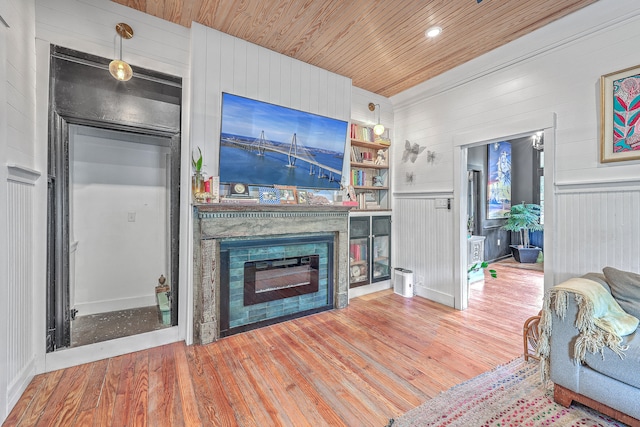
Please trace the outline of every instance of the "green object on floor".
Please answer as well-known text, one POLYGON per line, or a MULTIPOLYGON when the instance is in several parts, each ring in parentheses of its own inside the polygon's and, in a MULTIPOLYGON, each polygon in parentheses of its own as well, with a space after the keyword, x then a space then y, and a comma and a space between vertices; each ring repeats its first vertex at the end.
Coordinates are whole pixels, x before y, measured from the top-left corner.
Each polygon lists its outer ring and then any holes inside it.
POLYGON ((536 263, 540 263, 544 262, 543 250, 542 252, 541 250, 538 254, 538 256, 536 260, 536 263))
POLYGON ((171 310, 168 296, 166 292, 160 292, 156 294, 157 296, 158 306, 160 310, 163 324, 167 325, 171 323, 171 310))

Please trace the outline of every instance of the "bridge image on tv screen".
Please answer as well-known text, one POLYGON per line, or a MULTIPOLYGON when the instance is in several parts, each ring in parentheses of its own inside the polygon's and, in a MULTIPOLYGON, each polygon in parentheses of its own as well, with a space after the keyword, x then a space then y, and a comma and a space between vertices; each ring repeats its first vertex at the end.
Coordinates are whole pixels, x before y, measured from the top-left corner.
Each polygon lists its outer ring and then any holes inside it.
POLYGON ((221 183, 241 182, 256 185, 289 185, 305 188, 339 189, 341 180, 347 129, 347 122, 229 94, 223 92, 221 133, 220 137, 219 174, 221 183))

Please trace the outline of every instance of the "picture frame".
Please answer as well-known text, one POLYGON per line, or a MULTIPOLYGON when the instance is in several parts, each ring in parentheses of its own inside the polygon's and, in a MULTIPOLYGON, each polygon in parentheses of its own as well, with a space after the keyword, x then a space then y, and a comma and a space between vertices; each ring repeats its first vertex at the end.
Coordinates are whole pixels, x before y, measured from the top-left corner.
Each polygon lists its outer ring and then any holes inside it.
POLYGON ((601 90, 600 159, 601 163, 623 161, 640 160, 640 65, 635 66, 601 76, 600 82, 601 90))
POLYGON ((487 146, 487 185, 486 189, 487 209, 487 214, 486 219, 499 219, 504 218, 510 213, 511 205, 511 143, 507 141, 493 142, 487 146))
POLYGON ((296 204, 298 203, 296 190, 296 186, 289 186, 275 185, 274 188, 279 190, 280 196, 280 204, 296 204))
POLYGON ((297 196, 298 204, 302 205, 306 205, 309 204, 308 193, 306 190, 297 190, 297 196))
POLYGON ((334 200, 334 191, 328 190, 313 190, 307 192, 308 200, 309 200, 309 204, 314 205, 332 205, 334 200))
POLYGON ((259 197, 259 203, 262 204, 270 204, 268 205, 280 204, 280 192, 277 188, 265 187, 258 187, 259 197))
POLYGON ((231 183, 230 188, 230 196, 235 197, 249 197, 249 188, 248 184, 242 183, 231 183))

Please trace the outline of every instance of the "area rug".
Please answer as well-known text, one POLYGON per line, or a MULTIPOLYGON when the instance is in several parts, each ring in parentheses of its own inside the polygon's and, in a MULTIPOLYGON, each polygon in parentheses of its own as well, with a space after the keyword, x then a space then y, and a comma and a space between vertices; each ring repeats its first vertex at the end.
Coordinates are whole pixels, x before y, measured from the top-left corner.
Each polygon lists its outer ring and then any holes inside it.
POLYGON ((604 427, 625 425, 588 408, 575 403, 566 408, 554 402, 552 385, 545 389, 541 383, 537 361, 526 362, 520 357, 493 370, 453 387, 389 423, 393 427, 420 426, 456 426, 460 427, 491 426, 501 427, 518 426, 600 426, 604 427))
POLYGON ((521 269, 537 271, 544 271, 544 263, 521 263, 517 262, 514 258, 511 257, 492 263, 502 266, 521 269))

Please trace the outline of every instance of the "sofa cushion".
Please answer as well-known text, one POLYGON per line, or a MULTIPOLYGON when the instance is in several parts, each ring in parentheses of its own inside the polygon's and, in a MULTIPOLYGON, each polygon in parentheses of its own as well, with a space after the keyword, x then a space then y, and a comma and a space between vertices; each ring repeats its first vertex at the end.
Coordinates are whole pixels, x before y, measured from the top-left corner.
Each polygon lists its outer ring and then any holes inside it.
POLYGON ((640 274, 619 270, 612 267, 604 267, 602 271, 608 282, 611 289, 611 293, 622 309, 631 315, 640 319, 640 274))
POLYGON ((611 290, 612 294, 622 309, 637 318, 640 318, 640 274, 619 270, 612 267, 605 267, 603 271, 611 290))
POLYGON ((623 345, 628 345, 628 349, 624 353, 623 359, 605 346, 602 355, 598 352, 594 354, 587 352, 585 358, 585 364, 595 371, 640 389, 640 329, 634 333, 623 338, 623 345))
POLYGON ((601 273, 591 272, 582 276, 582 278, 591 280, 596 282, 600 284, 610 293, 611 293, 611 289, 606 279, 606 277, 601 273))

